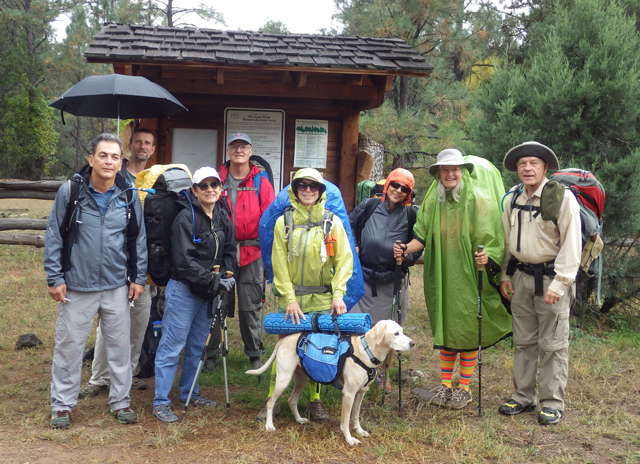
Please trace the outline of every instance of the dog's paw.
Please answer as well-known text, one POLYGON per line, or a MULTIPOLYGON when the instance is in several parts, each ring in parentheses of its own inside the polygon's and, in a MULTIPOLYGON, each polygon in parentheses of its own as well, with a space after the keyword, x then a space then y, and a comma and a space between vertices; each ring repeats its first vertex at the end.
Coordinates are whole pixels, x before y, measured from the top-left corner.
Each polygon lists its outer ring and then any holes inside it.
POLYGON ((360 437, 365 438, 369 437, 370 435, 368 432, 361 428, 356 428, 355 431, 360 437))
POLYGON ((345 437, 348 444, 352 446, 356 445, 361 444, 361 441, 353 437, 345 437))
POLYGON ((266 425, 265 428, 266 431, 272 432, 276 431, 276 430, 275 426, 271 425, 266 425))
POLYGON ((309 419, 301 417, 298 421, 297 419, 297 423, 302 424, 306 424, 310 422, 309 419))

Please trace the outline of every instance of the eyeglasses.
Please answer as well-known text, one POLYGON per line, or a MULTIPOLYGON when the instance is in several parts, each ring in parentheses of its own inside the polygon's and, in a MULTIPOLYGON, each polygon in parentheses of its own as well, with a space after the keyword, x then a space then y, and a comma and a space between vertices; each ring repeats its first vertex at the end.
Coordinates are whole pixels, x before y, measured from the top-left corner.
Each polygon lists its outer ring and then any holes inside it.
POLYGON ((236 146, 232 145, 228 146, 228 150, 231 152, 235 152, 241 149, 244 151, 245 150, 251 149, 252 147, 252 146, 248 144, 246 145, 240 145, 236 146))
POLYGON ((199 189, 204 191, 208 189, 210 185, 211 189, 214 189, 220 186, 222 184, 218 181, 216 180, 209 183, 203 182, 196 184, 195 184, 199 189))
POLYGON ((311 192, 315 192, 314 193, 319 191, 321 186, 319 183, 315 182, 308 184, 304 182, 296 182, 296 187, 298 191, 304 191, 308 188, 311 192))
POLYGON ((397 182, 390 182, 390 186, 397 190, 399 189, 402 192, 406 194, 409 194, 411 191, 412 190, 408 187, 404 186, 397 182))

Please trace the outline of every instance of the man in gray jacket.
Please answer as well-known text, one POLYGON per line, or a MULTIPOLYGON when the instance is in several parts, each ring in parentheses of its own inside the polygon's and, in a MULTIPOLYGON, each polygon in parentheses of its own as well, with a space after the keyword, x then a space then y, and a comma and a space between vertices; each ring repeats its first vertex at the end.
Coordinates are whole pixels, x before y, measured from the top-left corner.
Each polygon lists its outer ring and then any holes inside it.
POLYGON ((138 417, 130 408, 131 367, 129 335, 130 331, 129 302, 136 301, 144 291, 147 261, 146 240, 141 204, 136 192, 127 193, 129 186, 119 173, 122 162, 122 141, 114 134, 101 134, 91 142, 92 155, 88 156, 88 163, 59 189, 47 225, 44 260, 49 294, 58 304, 55 345, 52 366, 51 403, 52 415, 50 425, 54 428, 68 428, 70 424, 70 411, 77 403, 80 386, 83 352, 95 315, 99 314, 106 341, 111 384, 109 398, 110 411, 120 423, 135 423, 138 417))

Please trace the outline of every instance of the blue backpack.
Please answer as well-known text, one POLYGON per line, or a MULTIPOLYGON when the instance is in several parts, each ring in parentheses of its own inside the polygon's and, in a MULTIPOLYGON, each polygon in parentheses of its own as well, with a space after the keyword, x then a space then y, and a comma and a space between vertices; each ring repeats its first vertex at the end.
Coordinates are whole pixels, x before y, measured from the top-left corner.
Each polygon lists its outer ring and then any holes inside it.
POLYGON ((353 353, 353 348, 348 337, 344 338, 338 336, 334 334, 316 333, 302 333, 299 338, 297 344, 297 353, 300 359, 301 365, 306 375, 318 383, 329 385, 333 385, 337 388, 342 388, 337 381, 341 374, 347 357, 353 353))
MULTIPOLYGON (((344 227, 348 237, 353 257, 353 267, 352 274, 347 283, 346 293, 343 300, 349 311, 361 298, 364 294, 364 281, 360 261, 355 249, 355 245, 348 217, 342 196, 338 187, 325 179, 327 201, 326 199, 325 208, 338 216, 344 227)), ((288 194, 288 187, 284 187, 277 195, 275 199, 261 217, 259 224, 259 233, 263 263, 268 276, 268 282, 273 282, 273 271, 271 258, 275 223, 279 217, 283 215, 286 209, 291 206, 288 194)))

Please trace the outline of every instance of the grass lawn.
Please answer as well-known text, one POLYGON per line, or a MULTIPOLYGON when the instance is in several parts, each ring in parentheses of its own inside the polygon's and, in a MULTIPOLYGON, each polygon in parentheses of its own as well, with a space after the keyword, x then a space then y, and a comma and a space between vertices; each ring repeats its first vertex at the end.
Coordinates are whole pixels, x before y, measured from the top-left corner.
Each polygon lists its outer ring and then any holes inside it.
MULTIPOLYGON (((477 406, 478 381, 476 372, 470 386, 474 401, 463 410, 443 409, 421 403, 409 394, 414 387, 439 384, 439 352, 434 351, 422 291, 422 267, 417 265, 411 276, 410 317, 404 329, 416 342, 416 349, 403 355, 403 370, 413 373, 402 385, 402 409, 399 413, 397 363, 393 372, 393 392, 383 400, 377 388, 372 387, 363 403, 362 426, 372 434, 359 447, 348 446, 339 430, 340 392, 331 387, 322 397, 334 419, 327 424, 298 425, 283 400, 283 413, 275 419, 276 433, 267 433, 254 418, 268 390, 268 375, 260 380, 243 372, 251 367, 243 353, 236 319, 229 319, 230 353, 227 362, 231 409, 226 417, 223 366, 201 376, 201 393, 218 401, 218 407, 205 411, 190 407, 182 424, 161 424, 151 415, 154 379, 147 379, 150 389, 131 392, 133 407, 141 419, 136 425, 122 426, 110 416, 105 395, 79 401, 72 414, 72 427, 68 430, 49 429, 49 385, 57 306, 47 294, 41 248, 1 245, 0 254, 0 463, 190 463, 194 462, 255 463, 531 463, 611 463, 640 462, 640 334, 631 330, 611 332, 605 322, 589 321, 589 330, 572 329, 567 407, 559 426, 539 427, 532 412, 509 418, 497 414, 497 408, 511 393, 512 346, 509 339, 483 352, 482 386, 483 416, 479 416, 477 406), (39 348, 17 351, 14 345, 20 334, 35 333, 44 344, 39 348)), ((30 217, 46 217, 51 202, 0 200, 0 214, 16 209, 27 210, 30 217)), ((277 337, 264 336, 269 354, 277 337)), ((300 401, 301 412, 305 413, 308 394, 305 390, 300 401)), ((90 366, 83 367, 83 383, 90 377, 90 366)), ((266 311, 273 311, 273 300, 267 295, 266 311)), ((93 346, 94 334, 90 335, 88 346, 93 346)), ((469 315, 475 319, 475 305, 469 315)), ((171 395, 177 406, 176 392, 171 395)), ((182 409, 174 406, 180 416, 182 409)))

